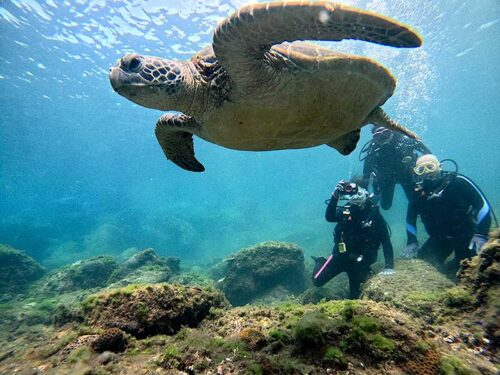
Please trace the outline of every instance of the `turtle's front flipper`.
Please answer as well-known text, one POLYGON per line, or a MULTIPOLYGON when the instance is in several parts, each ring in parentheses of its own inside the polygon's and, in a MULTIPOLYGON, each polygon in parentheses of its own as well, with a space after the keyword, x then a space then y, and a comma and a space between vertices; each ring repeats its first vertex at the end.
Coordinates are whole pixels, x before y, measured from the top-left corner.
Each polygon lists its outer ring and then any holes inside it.
POLYGON ((358 142, 360 138, 360 129, 356 129, 342 136, 331 142, 327 143, 327 145, 336 149, 343 155, 347 155, 351 153, 355 149, 358 142))
POLYGON ((269 67, 269 55, 272 46, 286 41, 311 40, 339 41, 345 39, 356 39, 396 47, 419 47, 422 43, 421 37, 407 26, 397 21, 375 13, 327 1, 282 1, 278 2, 257 3, 245 6, 221 22, 216 29, 213 39, 213 49, 219 61, 228 72, 230 77, 237 82, 246 79, 256 79, 249 73, 258 72, 260 78, 269 67))
POLYGON ((194 157, 193 132, 197 130, 199 126, 193 118, 185 115, 164 114, 156 123, 155 132, 157 139, 166 157, 180 167, 189 171, 198 172, 203 172, 206 168, 194 157))
POLYGON ((398 123, 392 119, 385 113, 381 107, 376 107, 368 116, 365 121, 365 123, 370 123, 378 126, 382 126, 389 129, 400 132, 416 140, 420 140, 417 134, 408 129, 404 126, 398 123))

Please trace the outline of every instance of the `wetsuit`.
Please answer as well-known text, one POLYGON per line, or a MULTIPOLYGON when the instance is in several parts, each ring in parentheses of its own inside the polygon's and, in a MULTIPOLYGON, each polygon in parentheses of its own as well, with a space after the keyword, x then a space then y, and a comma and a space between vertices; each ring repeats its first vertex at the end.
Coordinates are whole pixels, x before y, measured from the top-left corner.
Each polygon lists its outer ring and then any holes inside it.
POLYGON ((371 199, 367 200, 365 208, 360 209, 356 206, 346 206, 337 210, 338 199, 332 197, 328 205, 325 216, 327 221, 337 223, 334 232, 334 246, 332 254, 328 259, 317 258, 312 280, 314 286, 321 286, 342 272, 347 272, 349 278, 350 298, 359 298, 361 284, 366 281, 370 273, 370 265, 376 262, 379 248, 383 246, 384 255, 386 268, 393 268, 393 250, 388 231, 387 225, 378 208, 371 199), (340 252, 338 243, 344 243, 346 251, 340 252), (347 207, 351 214, 344 214, 347 207))
POLYGON ((389 209, 392 205, 395 187, 399 183, 402 187, 408 200, 410 200, 414 190, 413 183, 413 173, 412 169, 418 157, 422 154, 430 154, 431 152, 424 144, 401 134, 394 132, 393 138, 389 143, 379 146, 373 141, 367 151, 363 169, 363 182, 361 185, 365 188, 369 186, 370 176, 374 175, 373 184, 373 192, 380 200, 380 206, 385 210, 389 209))
POLYGON ((407 217, 407 244, 417 243, 417 235, 416 225, 417 217, 420 216, 429 238, 417 253, 417 257, 425 260, 434 265, 444 273, 455 274, 458 269, 461 260, 476 255, 473 251, 469 249, 469 244, 474 234, 478 234, 487 238, 491 222, 491 209, 483 195, 467 177, 453 173, 444 172, 438 187, 431 189, 423 189, 416 193, 414 200, 410 202, 407 217), (455 259, 447 271, 444 267, 445 260, 453 252, 455 253, 455 259), (433 190, 428 194, 423 190, 433 190))

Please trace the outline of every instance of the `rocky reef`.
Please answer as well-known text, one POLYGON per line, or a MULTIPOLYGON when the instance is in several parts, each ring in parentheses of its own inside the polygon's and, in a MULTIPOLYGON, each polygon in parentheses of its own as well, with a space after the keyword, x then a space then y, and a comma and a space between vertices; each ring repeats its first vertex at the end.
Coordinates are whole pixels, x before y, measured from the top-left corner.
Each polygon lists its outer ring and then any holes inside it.
POLYGON ((377 374, 440 375, 493 375, 499 372, 498 345, 500 231, 496 231, 479 256, 463 263, 459 276, 460 282, 455 285, 426 263, 415 260, 397 260, 395 276, 373 276, 364 286, 362 300, 327 300, 323 297, 339 298, 330 291, 321 290, 317 295, 311 289, 299 295, 306 285, 302 249, 289 244, 267 243, 244 249, 219 265, 226 277, 222 282, 211 281, 193 268, 170 277, 168 283, 133 284, 118 288, 111 287, 140 269, 160 267, 176 268, 147 248, 115 266, 107 282, 98 287, 74 290, 67 288, 45 300, 33 301, 33 295, 19 300, 17 304, 0 304, 0 312, 7 312, 12 320, 0 322, 0 374, 65 374, 88 375, 121 374, 181 375, 202 374, 312 374, 373 375, 377 374), (45 305, 53 307, 54 322, 19 319, 19 314, 35 302, 31 308, 40 310, 45 305), (223 292, 234 297, 236 290, 251 297, 236 298, 236 302, 249 301, 261 304, 231 307, 223 292), (239 275, 246 281, 233 289, 224 284, 227 279, 239 275), (268 303, 261 302, 277 293, 288 294, 288 301, 268 303), (299 280, 291 289, 285 289, 292 276, 299 280))
POLYGON ((219 266, 218 273, 224 275, 219 281, 218 286, 234 306, 244 305, 273 292, 280 294, 299 294, 305 289, 305 271, 303 250, 295 244, 280 242, 263 242, 251 247, 243 249, 224 260, 226 270, 221 272, 219 266))

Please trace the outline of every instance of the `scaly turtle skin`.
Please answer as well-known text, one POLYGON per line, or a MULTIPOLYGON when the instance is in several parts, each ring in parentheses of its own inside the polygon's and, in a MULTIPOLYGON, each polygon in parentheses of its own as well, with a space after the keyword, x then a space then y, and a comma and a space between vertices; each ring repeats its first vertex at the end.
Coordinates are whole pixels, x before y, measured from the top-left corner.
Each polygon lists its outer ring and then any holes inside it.
POLYGON ((345 155, 353 151, 359 138, 360 128, 369 123, 394 129, 416 138, 414 134, 388 117, 380 107, 392 95, 395 88, 395 78, 383 66, 368 58, 339 53, 301 40, 320 40, 339 41, 345 39, 356 39, 396 47, 419 47, 422 42, 420 37, 408 27, 396 21, 374 13, 325 1, 287 1, 246 5, 220 23, 214 33, 212 46, 203 49, 188 61, 178 62, 155 57, 132 54, 123 56, 110 71, 111 85, 119 94, 140 105, 161 110, 183 112, 181 115, 165 114, 156 123, 156 136, 167 158, 184 169, 200 172, 205 168, 195 159, 192 135, 196 135, 208 141, 231 149, 260 151, 311 147, 327 144, 345 155))

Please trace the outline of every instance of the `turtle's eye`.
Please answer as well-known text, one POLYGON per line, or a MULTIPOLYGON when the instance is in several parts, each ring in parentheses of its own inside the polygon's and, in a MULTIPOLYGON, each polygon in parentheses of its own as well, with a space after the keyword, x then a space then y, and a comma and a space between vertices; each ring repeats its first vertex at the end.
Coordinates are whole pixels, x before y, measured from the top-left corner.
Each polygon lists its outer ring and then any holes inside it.
POLYGON ((131 71, 138 72, 136 71, 140 70, 142 63, 141 59, 137 57, 135 57, 131 59, 129 63, 128 69, 131 71))

